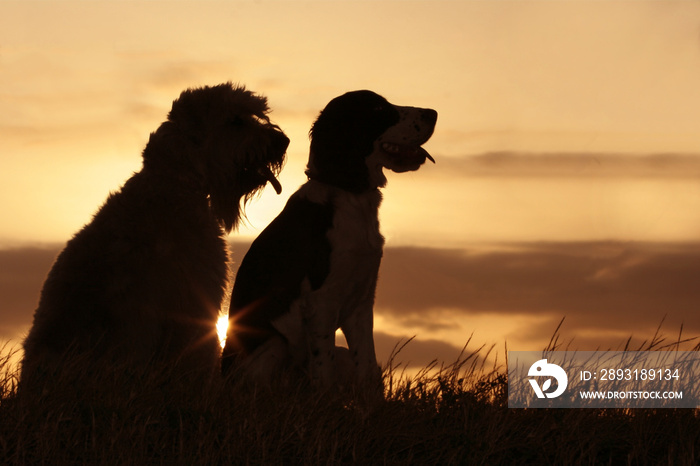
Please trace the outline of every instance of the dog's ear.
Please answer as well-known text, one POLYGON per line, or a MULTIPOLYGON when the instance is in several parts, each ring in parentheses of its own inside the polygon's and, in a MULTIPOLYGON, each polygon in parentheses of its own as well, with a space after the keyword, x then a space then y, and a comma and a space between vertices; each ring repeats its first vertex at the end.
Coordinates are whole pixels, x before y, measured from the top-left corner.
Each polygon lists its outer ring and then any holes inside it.
POLYGON ((319 115, 310 130, 311 148, 306 173, 309 178, 339 187, 352 192, 360 192, 370 188, 370 175, 365 159, 373 152, 376 139, 388 128, 398 122, 399 116, 394 106, 376 93, 369 91, 353 91, 331 100, 319 115))
POLYGON ((336 186, 352 192, 360 192, 369 188, 369 173, 364 159, 373 151, 373 140, 363 137, 362 133, 355 132, 341 121, 319 117, 312 127, 310 132, 311 142, 310 153, 306 171, 308 177, 324 183, 336 186))

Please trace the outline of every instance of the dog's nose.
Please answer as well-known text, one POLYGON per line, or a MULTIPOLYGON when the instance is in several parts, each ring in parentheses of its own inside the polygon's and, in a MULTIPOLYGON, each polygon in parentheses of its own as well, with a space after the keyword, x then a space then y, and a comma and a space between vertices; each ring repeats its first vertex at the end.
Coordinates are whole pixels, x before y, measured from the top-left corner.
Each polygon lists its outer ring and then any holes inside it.
POLYGON ((437 118, 438 114, 435 110, 431 109, 424 109, 421 116, 421 119, 426 122, 432 125, 435 125, 437 118))
POLYGON ((279 152, 284 153, 287 149, 290 142, 289 138, 285 134, 280 131, 276 131, 272 134, 274 134, 274 143, 275 147, 279 152))

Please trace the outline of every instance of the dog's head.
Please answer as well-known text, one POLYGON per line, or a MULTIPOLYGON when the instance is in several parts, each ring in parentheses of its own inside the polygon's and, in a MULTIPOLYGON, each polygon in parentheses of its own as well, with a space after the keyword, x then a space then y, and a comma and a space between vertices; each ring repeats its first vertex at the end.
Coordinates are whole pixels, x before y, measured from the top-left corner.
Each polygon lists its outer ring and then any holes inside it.
POLYGON ((364 90, 347 93, 332 100, 322 111, 311 129, 311 149, 306 174, 311 178, 355 193, 384 186, 386 182, 382 169, 387 168, 396 172, 415 171, 428 159, 434 162, 433 158, 421 147, 432 135, 437 119, 437 112, 431 109, 395 106, 374 92, 364 90))
POLYGON ((215 86, 185 90, 174 102, 167 121, 152 135, 144 153, 144 168, 172 178, 181 184, 206 192, 212 211, 224 228, 229 231, 237 225, 242 206, 269 181, 279 195, 282 187, 276 177, 283 165, 289 140, 279 127, 271 123, 267 115, 268 109, 266 98, 255 94, 241 87, 228 83, 215 86))

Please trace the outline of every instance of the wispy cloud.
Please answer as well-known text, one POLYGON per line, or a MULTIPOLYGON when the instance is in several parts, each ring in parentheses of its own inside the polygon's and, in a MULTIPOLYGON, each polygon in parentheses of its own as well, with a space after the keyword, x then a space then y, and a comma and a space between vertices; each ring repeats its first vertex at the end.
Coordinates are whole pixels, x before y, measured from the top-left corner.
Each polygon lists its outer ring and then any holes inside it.
POLYGON ((509 176, 513 177, 566 178, 649 178, 665 179, 670 178, 694 178, 700 176, 700 154, 683 154, 667 153, 630 155, 609 153, 571 153, 563 152, 540 153, 518 152, 491 152, 482 154, 459 157, 439 157, 441 168, 440 174, 462 178, 475 177, 498 177, 509 176))

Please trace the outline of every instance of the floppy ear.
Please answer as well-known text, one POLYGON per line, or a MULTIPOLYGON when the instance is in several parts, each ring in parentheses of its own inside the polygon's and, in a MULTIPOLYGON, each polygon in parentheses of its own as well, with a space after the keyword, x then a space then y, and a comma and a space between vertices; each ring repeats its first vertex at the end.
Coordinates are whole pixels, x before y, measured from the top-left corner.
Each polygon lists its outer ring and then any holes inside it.
POLYGON ((345 189, 352 192, 360 192, 369 188, 369 172, 364 159, 373 151, 373 140, 369 138, 349 122, 339 121, 320 115, 310 130, 311 143, 310 154, 306 172, 310 179, 313 179, 345 189))

